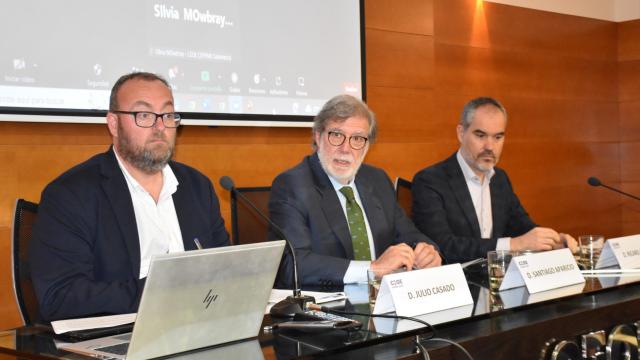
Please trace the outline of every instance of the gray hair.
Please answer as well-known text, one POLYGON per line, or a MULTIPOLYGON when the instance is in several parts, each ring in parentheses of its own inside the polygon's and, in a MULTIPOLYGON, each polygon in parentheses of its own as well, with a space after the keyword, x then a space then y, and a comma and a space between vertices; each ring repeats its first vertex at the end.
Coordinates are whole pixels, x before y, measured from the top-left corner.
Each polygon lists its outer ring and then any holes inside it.
POLYGON ((468 129, 478 108, 485 106, 492 106, 503 113, 506 120, 507 114, 506 110, 501 103, 497 100, 493 98, 489 97, 479 97, 474 99, 473 99, 466 103, 462 112, 459 124, 462 125, 464 130, 468 129))
MULTIPOLYGON (((313 134, 321 134, 325 130, 327 122, 334 121, 343 122, 349 118, 356 116, 366 118, 369 124, 368 140, 370 144, 374 143, 377 135, 377 124, 375 114, 370 110, 366 104, 357 98, 350 95, 342 94, 331 98, 322 108, 319 113, 315 116, 312 130, 313 134)), ((317 148, 314 136, 313 145, 313 149, 317 148)))
POLYGON ((117 101, 117 96, 120 89, 126 82, 131 80, 156 81, 160 81, 171 90, 169 83, 161 76, 153 73, 145 72, 134 72, 122 76, 118 79, 112 88, 110 96, 109 111, 119 110, 119 105, 117 101))

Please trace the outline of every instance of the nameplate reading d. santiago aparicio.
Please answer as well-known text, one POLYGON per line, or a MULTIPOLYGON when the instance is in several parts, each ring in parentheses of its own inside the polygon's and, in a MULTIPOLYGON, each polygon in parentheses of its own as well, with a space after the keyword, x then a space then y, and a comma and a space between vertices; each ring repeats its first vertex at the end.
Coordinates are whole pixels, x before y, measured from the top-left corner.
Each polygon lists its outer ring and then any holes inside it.
POLYGON ((570 250, 566 248, 562 249, 529 254, 513 257, 501 285, 500 291, 520 286, 526 285, 527 289, 530 294, 585 282, 585 281, 570 250))
POLYGON ((395 311, 398 316, 412 316, 434 312, 470 304, 473 302, 462 268, 460 264, 452 264, 433 268, 390 274, 383 277, 373 314, 381 314, 395 311))

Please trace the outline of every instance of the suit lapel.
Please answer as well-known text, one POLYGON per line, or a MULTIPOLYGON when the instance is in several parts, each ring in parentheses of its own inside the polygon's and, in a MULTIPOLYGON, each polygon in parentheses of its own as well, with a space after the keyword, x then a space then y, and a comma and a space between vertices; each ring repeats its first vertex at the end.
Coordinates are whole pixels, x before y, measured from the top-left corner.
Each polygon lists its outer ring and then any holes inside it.
POLYGON ((119 167, 112 147, 103 158, 100 166, 103 177, 101 185, 110 204, 117 221, 130 258, 134 278, 138 278, 140 271, 140 246, 136 220, 131 197, 123 174, 119 167))
POLYGON ((474 235, 479 237, 481 236, 479 224, 473 203, 463 174, 457 161, 456 155, 455 154, 446 161, 446 170, 449 180, 449 185, 457 200, 474 235))
POLYGON ((354 259, 353 247, 347 221, 335 190, 332 185, 327 175, 321 167, 317 153, 307 158, 308 162, 313 174, 316 190, 320 193, 321 201, 319 205, 323 212, 327 222, 332 231, 341 244, 348 259, 354 259))

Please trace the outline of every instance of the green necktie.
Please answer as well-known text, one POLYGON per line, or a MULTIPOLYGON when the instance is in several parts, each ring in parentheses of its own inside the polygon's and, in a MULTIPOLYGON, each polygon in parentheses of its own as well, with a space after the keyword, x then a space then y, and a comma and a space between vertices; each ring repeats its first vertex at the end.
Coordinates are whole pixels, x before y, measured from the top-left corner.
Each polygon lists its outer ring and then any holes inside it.
POLYGON ((340 188, 340 192, 347 198, 346 206, 347 216, 352 242, 354 253, 354 260, 371 260, 369 241, 365 222, 362 210, 356 201, 352 188, 348 186, 340 188))

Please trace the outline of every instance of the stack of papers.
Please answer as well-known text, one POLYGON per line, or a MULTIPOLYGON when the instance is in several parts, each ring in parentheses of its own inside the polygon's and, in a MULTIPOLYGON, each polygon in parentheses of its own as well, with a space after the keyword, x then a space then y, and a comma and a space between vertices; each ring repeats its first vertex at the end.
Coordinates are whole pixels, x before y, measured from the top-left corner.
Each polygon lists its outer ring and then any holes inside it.
POLYGON ((55 321, 51 322, 52 328, 56 334, 61 334, 72 331, 78 331, 90 329, 104 328, 122 325, 135 322, 136 317, 136 313, 128 313, 130 314, 125 314, 105 316, 64 320, 55 321))

